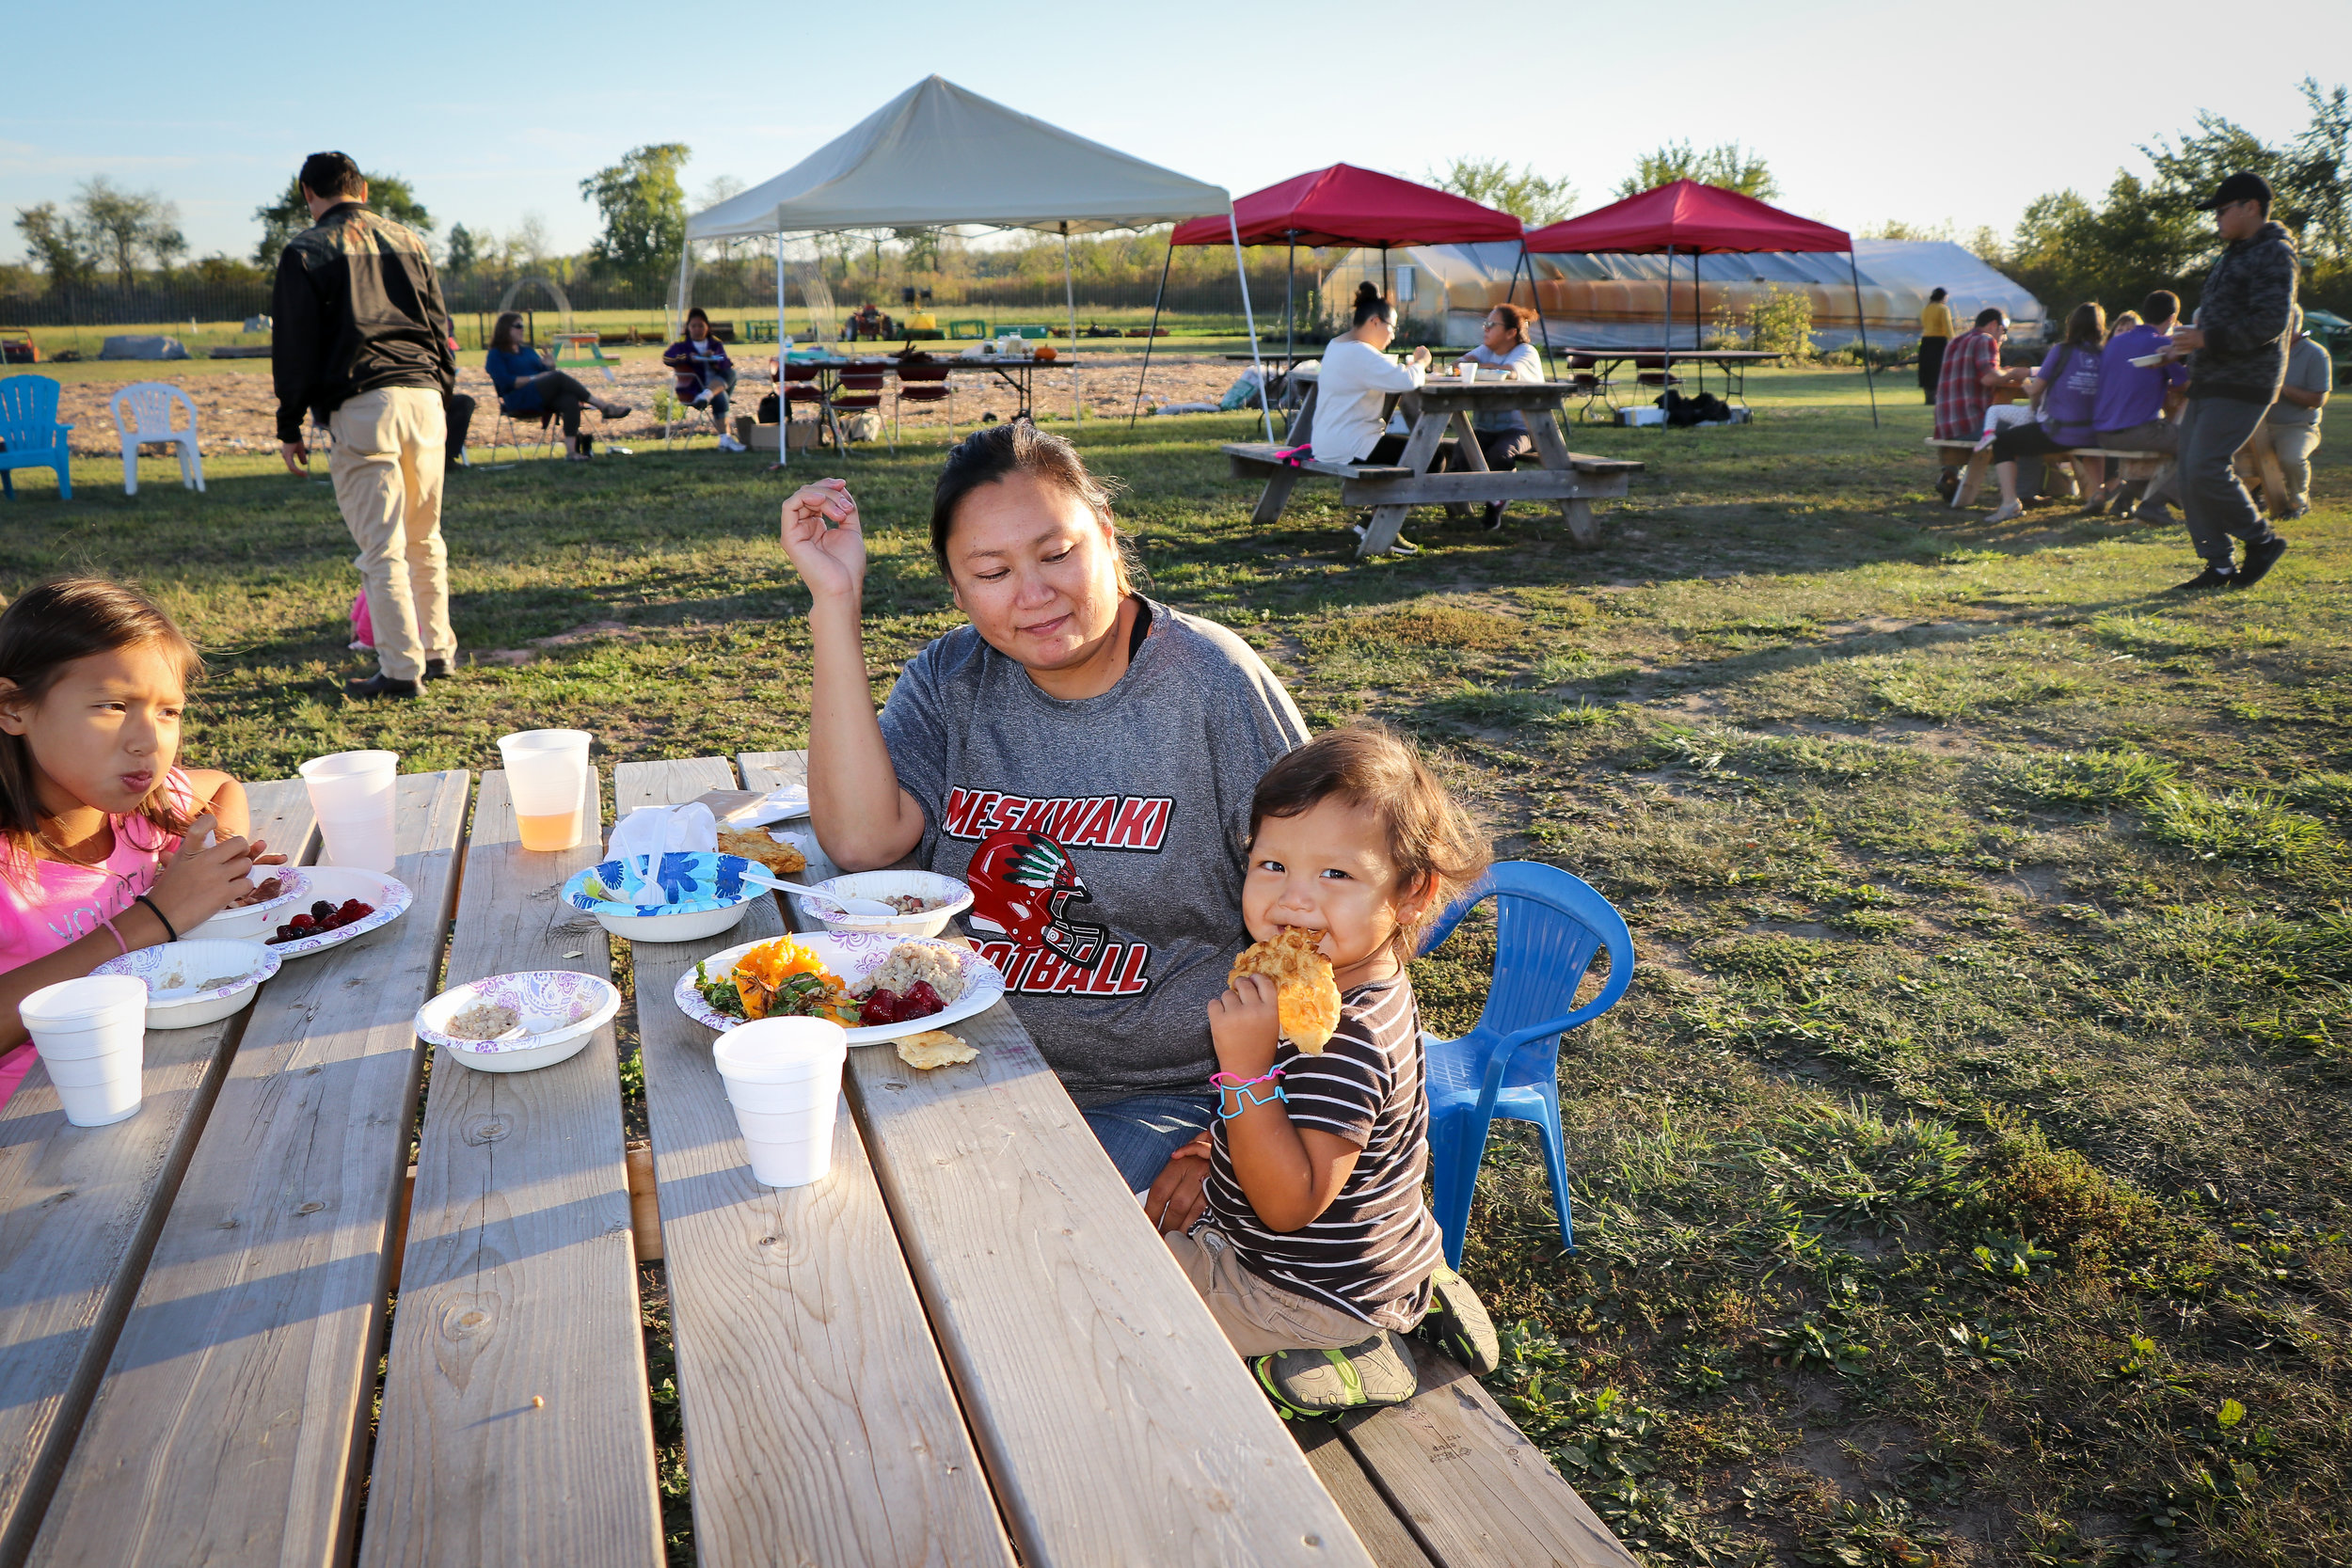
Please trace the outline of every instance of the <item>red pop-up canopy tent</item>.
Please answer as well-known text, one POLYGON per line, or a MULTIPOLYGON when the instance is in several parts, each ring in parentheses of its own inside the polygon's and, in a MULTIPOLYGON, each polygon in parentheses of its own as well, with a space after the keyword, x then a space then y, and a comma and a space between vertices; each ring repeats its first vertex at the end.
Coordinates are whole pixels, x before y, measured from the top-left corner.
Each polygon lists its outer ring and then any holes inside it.
POLYGON ((1844 252, 1849 258, 1875 428, 1877 413, 1851 237, 1845 231, 1792 214, 1737 192, 1683 179, 1633 196, 1608 207, 1526 233, 1524 249, 1537 253, 1662 253, 1668 258, 1665 369, 1671 372, 1673 256, 1686 251, 1693 257, 1694 313, 1697 255, 1707 252, 1844 252))
MULTIPOLYGON (((1164 263, 1162 297, 1174 246, 1199 245, 1288 245, 1290 277, 1286 279, 1286 371, 1295 354, 1295 252, 1297 245, 1379 247, 1385 252, 1391 245, 1520 241, 1525 229, 1520 219, 1454 194, 1343 163, 1306 173, 1235 199, 1230 223, 1204 216, 1178 224, 1171 234, 1168 263, 1164 263)), ((1155 297, 1153 324, 1156 328, 1160 301, 1155 297)), ((1152 340, 1147 338, 1146 371, 1152 340)))

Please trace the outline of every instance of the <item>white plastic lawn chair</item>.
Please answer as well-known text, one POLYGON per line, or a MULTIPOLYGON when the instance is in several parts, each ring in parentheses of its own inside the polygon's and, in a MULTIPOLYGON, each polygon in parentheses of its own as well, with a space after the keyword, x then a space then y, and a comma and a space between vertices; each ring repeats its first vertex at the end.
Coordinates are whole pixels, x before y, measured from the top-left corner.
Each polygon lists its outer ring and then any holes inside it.
POLYGON ((197 407, 183 389, 168 384, 147 382, 125 386, 108 401, 120 436, 126 495, 136 495, 138 450, 144 444, 168 444, 174 447, 181 466, 183 487, 205 491, 199 451, 197 407), (186 409, 187 422, 185 430, 174 429, 174 404, 186 409))

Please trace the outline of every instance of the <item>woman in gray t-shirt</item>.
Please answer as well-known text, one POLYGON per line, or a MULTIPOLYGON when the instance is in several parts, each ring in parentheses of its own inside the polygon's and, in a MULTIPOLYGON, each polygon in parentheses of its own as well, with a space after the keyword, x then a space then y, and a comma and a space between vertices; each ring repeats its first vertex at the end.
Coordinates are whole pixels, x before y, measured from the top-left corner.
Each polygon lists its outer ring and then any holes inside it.
POLYGON ((905 857, 973 886, 968 932, 1005 974, 1013 1006, 1134 1190, 1142 1193, 1216 1113, 1206 1080, 1216 1066, 1205 1017, 1246 938, 1238 911, 1249 800, 1260 776, 1307 736, 1295 705, 1256 654, 1225 627, 1149 602, 1131 588, 1106 492, 1066 441, 1020 421, 985 429, 954 448, 933 496, 933 550, 967 624, 933 641, 905 665, 881 715, 873 710, 859 622, 866 553, 856 503, 840 479, 804 487, 783 507, 783 546, 812 593, 813 670, 809 785, 813 825, 828 854, 847 870, 885 865, 905 857))

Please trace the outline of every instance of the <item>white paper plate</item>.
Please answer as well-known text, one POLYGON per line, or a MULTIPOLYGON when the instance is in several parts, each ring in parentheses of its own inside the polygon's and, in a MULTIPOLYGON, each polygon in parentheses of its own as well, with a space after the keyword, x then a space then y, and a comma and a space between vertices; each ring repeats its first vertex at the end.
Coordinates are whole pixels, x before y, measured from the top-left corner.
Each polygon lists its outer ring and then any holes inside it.
POLYGON ((393 877, 359 868, 316 865, 303 868, 310 883, 310 897, 297 912, 307 912, 310 902, 325 899, 339 906, 354 896, 374 907, 373 913, 351 925, 324 933, 271 944, 266 941, 281 921, 274 921, 254 939, 283 958, 296 958, 326 951, 387 925, 405 912, 413 897, 409 890, 393 877))
MULTIPOLYGON (((964 981, 964 990, 941 1012, 898 1023, 854 1027, 845 1030, 850 1046, 882 1043, 977 1015, 1003 998, 1006 984, 1000 971, 975 951, 950 942, 924 942, 923 945, 937 946, 958 962, 964 981)), ((896 946, 914 939, 880 935, 824 932, 800 935, 798 940, 817 955, 830 971, 850 985, 880 968, 896 946)), ((745 1021, 715 1012, 694 987, 694 972, 691 967, 675 985, 674 999, 681 1013, 722 1034, 745 1021)), ((703 961, 713 977, 728 974, 740 957, 772 937, 724 948, 703 961)))
POLYGON ((256 942, 191 938, 121 955, 98 966, 94 974, 131 974, 148 984, 151 993, 176 977, 183 984, 197 977, 235 976, 229 984, 193 993, 165 1004, 150 1003, 145 1016, 148 1029, 169 1029, 196 1026, 225 1019, 246 1006, 258 986, 277 974, 282 961, 279 953, 256 942))
POLYGON ((2170 356, 2167 353, 2160 352, 2153 354, 2131 357, 2127 363, 2139 368, 2152 368, 2166 363, 2170 356))
POLYGON ((280 880, 281 892, 275 899, 222 910, 184 935, 183 940, 233 941, 260 941, 293 913, 307 909, 320 895, 311 890, 314 868, 284 865, 254 868, 248 879, 258 883, 275 877, 280 880))
POLYGON ((518 1071, 556 1065, 583 1051, 596 1031, 617 1014, 621 1000, 617 989, 599 976, 570 971, 535 971, 495 975, 455 987, 426 1002, 414 1017, 415 1032, 450 1058, 483 1071, 518 1071), (527 1017, 549 1017, 564 1021, 558 1028, 503 1042, 461 1038, 446 1033, 448 1022, 477 1000, 503 1005, 527 1017))

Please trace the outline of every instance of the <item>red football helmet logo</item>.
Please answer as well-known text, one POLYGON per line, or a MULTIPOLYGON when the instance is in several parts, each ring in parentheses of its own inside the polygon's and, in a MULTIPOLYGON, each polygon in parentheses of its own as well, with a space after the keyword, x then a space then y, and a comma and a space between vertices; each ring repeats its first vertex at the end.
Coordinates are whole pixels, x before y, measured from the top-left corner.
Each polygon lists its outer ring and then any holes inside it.
POLYGON ((1050 837, 1033 830, 999 830, 982 843, 964 872, 975 899, 966 920, 977 930, 1000 935, 1024 947, 1045 946, 1070 964, 1089 969, 1100 961, 1110 935, 1104 926, 1072 922, 1068 906, 1092 901, 1067 851, 1050 837))

